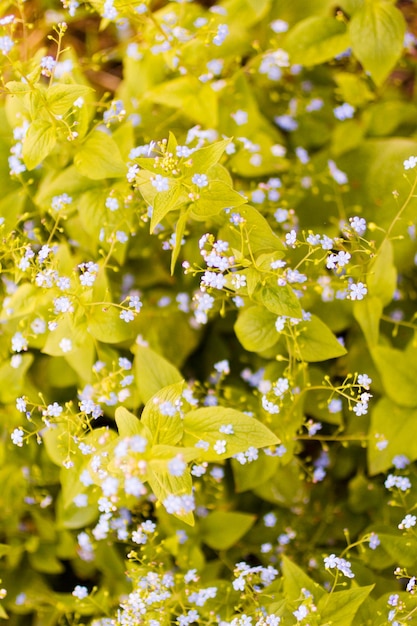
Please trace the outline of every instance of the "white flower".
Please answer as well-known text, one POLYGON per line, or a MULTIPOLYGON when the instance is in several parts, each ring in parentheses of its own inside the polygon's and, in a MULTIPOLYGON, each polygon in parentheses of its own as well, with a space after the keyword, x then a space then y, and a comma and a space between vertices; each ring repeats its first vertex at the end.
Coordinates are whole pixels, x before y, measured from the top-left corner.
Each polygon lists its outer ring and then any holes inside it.
POLYGON ((24 431, 20 428, 15 428, 11 435, 11 439, 14 444, 19 447, 22 447, 23 445, 24 431))
POLYGON ((73 499, 73 503, 74 503, 76 507, 81 508, 86 507, 88 504, 88 496, 85 494, 77 494, 73 499))
POLYGON ((8 36, 4 36, 0 37, 0 51, 4 54, 2 55, 7 55, 13 47, 14 45, 14 41, 8 36))
POLYGON ((297 236, 296 230, 292 229, 289 234, 288 232, 285 238, 285 241, 288 246, 295 247, 297 236))
POLYGON ((355 108, 351 105, 348 103, 343 103, 343 104, 337 107, 333 110, 334 115, 338 120, 342 121, 353 118, 355 113, 355 108))
POLYGON ((229 374, 230 372, 230 368, 228 360, 224 359, 224 360, 218 362, 214 364, 214 368, 218 373, 229 374))
POLYGON ((119 315, 120 319, 121 319, 127 323, 128 323, 134 320, 134 316, 135 317, 133 312, 129 310, 122 310, 119 315))
POLYGON ((15 353, 16 352, 26 351, 28 347, 28 343, 26 338, 19 332, 18 332, 13 335, 11 342, 12 344, 12 349, 15 353))
POLYGON ((403 162, 404 169, 406 170, 415 168, 415 167, 417 164, 417 157, 415 156, 411 156, 403 162))
POLYGON ((367 224, 365 219, 357 216, 349 218, 349 220, 352 229, 360 236, 361 236, 366 232, 367 224))
POLYGON ((65 338, 64 338, 60 341, 59 346, 62 351, 62 352, 67 353, 71 351, 72 349, 73 348, 71 339, 65 338))
POLYGON ((158 192, 162 192, 170 190, 169 189, 169 178, 161 176, 162 175, 157 174, 154 178, 151 179, 151 183, 153 187, 155 187, 158 192))
POLYGON ((213 447, 215 451, 218 455, 221 455, 225 453, 226 451, 226 440, 217 440, 213 447))
POLYGON ((192 179, 191 179, 194 184, 200 188, 205 187, 208 185, 208 179, 206 175, 204 174, 199 174, 197 173, 193 175, 192 179))
POLYGON ((356 283, 358 284, 353 283, 349 285, 349 298, 352 300, 362 300, 367 293, 367 287, 364 283, 360 282, 356 283))
POLYGON ((179 476, 179 477, 183 475, 187 467, 187 465, 183 458, 181 454, 178 454, 172 459, 167 463, 169 473, 173 476, 179 476))
POLYGON ((77 585, 74 589, 72 593, 72 595, 79 599, 83 599, 87 597, 89 592, 88 591, 87 587, 79 585, 77 585))
POLYGON ((222 424, 219 429, 219 432, 223 434, 227 434, 232 435, 234 434, 234 429, 232 424, 222 424))
POLYGON ((213 43, 217 46, 221 46, 224 41, 229 33, 229 29, 227 25, 228 24, 220 24, 218 27, 217 32, 214 38, 213 39, 213 43))
POLYGON ((417 519, 416 515, 407 514, 402 521, 398 526, 399 529, 407 529, 411 528, 416 525, 417 519))
POLYGON ((329 159, 328 164, 330 174, 335 181, 335 182, 339 184, 339 185, 346 184, 348 181, 347 175, 345 173, 338 169, 334 161, 330 160, 329 159))

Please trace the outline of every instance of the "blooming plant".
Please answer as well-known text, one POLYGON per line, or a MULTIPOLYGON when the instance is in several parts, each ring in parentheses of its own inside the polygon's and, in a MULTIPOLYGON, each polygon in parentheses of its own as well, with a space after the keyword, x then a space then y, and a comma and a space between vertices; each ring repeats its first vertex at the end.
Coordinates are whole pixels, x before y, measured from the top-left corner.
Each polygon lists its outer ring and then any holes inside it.
POLYGON ((0 409, 1 415, 0 618, 21 625, 162 626, 397 625, 417 623, 417 447, 413 435, 417 422, 416 267, 417 108, 414 91, 417 47, 414 4, 387 0, 197 1, 77 0, 4 1, 0 21, 0 176, 3 192, 0 201, 0 409))

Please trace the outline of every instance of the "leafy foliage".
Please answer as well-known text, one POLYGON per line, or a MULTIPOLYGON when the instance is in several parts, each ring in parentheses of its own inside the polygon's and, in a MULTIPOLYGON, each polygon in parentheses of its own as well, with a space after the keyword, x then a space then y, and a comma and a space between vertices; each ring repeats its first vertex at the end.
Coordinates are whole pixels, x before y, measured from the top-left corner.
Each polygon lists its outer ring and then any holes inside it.
POLYGON ((413 435, 417 418, 416 379, 416 106, 413 94, 416 65, 415 11, 412 4, 387 0, 227 0, 209 3, 40 0, 31 3, 3 2, 0 20, 0 177, 4 185, 0 209, 1 296, 0 373, 1 430, 0 618, 14 624, 183 626, 195 624, 233 626, 408 624, 416 617, 416 446, 413 435))

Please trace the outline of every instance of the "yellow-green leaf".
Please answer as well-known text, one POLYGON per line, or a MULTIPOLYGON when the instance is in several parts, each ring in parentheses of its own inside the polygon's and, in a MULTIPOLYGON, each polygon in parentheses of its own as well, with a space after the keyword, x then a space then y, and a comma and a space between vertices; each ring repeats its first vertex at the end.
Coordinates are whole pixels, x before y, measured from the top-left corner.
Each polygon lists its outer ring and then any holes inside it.
POLYGON ((377 85, 381 85, 393 69, 402 54, 404 37, 406 25, 403 15, 390 0, 367 0, 360 9, 355 12, 349 24, 349 31, 352 49, 354 54, 358 59, 377 85))
POLYGON ((112 137, 104 131, 94 130, 88 136, 74 157, 74 163, 78 170, 82 175, 94 180, 98 180, 106 178, 123 177, 126 173, 127 169, 126 165, 121 156, 120 151, 116 143, 112 137))
POLYGON ((174 445, 181 440, 183 433, 183 424, 182 417, 180 413, 180 402, 184 383, 180 382, 165 387, 151 398, 147 403, 143 411, 141 418, 141 423, 148 429, 151 434, 151 441, 152 445, 159 444, 174 445))
POLYGON ((304 361, 311 362, 316 362, 338 357, 346 354, 346 350, 337 339, 327 325, 316 316, 312 315, 310 320, 299 325, 300 334, 297 340, 297 357, 304 361))
POLYGON ((78 98, 86 96, 92 89, 86 85, 66 84, 59 83, 49 87, 46 93, 47 107, 50 112, 55 115, 65 115, 70 109, 78 98))
POLYGON ((285 40, 284 47, 289 54, 291 62, 310 66, 326 62, 346 50, 349 46, 349 38, 346 27, 344 22, 333 17, 321 16, 311 16, 297 23, 288 34, 285 40))
POLYGON ((217 461, 228 458, 240 452, 244 452, 251 446, 258 448, 274 445, 280 443, 276 435, 257 419, 234 409, 222 407, 207 407, 194 410, 186 414, 183 419, 184 435, 182 444, 187 447, 196 446, 200 451, 200 459, 207 461, 217 461), (225 434, 219 429, 223 426, 232 426, 233 434, 225 434), (217 445, 219 441, 224 441, 224 453, 221 446, 217 445))
POLYGON ((216 550, 227 550, 239 541, 253 525, 256 519, 255 515, 233 511, 214 511, 201 520, 200 527, 202 541, 210 547, 216 550))
POLYGON ((32 170, 42 162, 51 152, 55 146, 57 138, 55 126, 50 122, 41 119, 31 122, 23 143, 23 160, 28 170, 32 170))
POLYGON ((252 352, 262 352, 273 346, 278 341, 279 337, 275 324, 277 316, 261 306, 253 306, 239 311, 238 318, 234 326, 234 329, 237 337, 244 348, 252 352))
POLYGON ((148 400, 163 388, 173 384, 181 382, 183 378, 179 370, 166 359, 150 348, 142 346, 137 346, 135 350, 135 356, 134 365, 136 374, 138 391, 141 398, 145 404, 148 400))

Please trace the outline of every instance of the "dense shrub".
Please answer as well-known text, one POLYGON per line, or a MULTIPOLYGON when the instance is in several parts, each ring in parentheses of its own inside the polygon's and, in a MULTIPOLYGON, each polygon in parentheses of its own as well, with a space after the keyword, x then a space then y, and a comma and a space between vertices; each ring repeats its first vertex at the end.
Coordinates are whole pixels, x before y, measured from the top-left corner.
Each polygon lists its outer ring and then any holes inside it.
POLYGON ((417 422, 416 265, 417 106, 415 92, 417 13, 413 2, 382 0, 228 0, 218 3, 179 2, 18 0, 1 4, 0 39, 2 88, 0 149, 1 215, 0 453, 1 617, 17 625, 149 625, 397 625, 417 623, 416 441, 413 437, 417 422))

